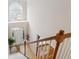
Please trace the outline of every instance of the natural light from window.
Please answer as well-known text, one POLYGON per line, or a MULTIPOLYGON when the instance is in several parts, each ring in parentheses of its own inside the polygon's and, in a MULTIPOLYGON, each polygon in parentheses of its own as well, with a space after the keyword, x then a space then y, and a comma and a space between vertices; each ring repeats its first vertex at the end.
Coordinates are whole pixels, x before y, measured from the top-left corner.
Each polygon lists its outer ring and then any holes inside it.
POLYGON ((18 21, 23 20, 23 9, 21 5, 19 3, 15 2, 13 3, 9 6, 9 17, 8 21, 18 21))

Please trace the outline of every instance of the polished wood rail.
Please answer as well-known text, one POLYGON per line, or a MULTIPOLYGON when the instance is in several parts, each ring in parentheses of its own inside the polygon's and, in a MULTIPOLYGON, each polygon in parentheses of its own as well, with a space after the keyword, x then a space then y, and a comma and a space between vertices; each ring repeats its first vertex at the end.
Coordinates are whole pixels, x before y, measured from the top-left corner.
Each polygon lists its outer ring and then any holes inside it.
MULTIPOLYGON (((51 40, 55 40, 56 36, 52 36, 38 40, 30 42, 27 43, 31 44, 39 42, 51 40)), ((71 37, 71 33, 65 33, 64 35, 66 36, 63 38, 67 38, 71 37)), ((17 43, 19 44, 10 45, 10 47, 15 47, 17 45, 22 46, 20 45, 24 45, 24 43, 17 43)))
MULTIPOLYGON (((38 40, 30 42, 28 43, 31 44, 39 42, 51 40, 55 40, 56 36, 52 36, 50 37, 49 37, 38 40)), ((65 33, 64 35, 66 36, 63 38, 69 38, 71 35, 71 33, 65 33)))

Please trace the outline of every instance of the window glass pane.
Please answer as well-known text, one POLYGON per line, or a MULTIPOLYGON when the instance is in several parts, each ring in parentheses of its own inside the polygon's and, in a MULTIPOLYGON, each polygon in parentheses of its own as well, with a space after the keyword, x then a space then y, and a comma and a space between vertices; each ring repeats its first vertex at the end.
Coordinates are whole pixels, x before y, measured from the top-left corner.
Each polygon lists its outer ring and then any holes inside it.
POLYGON ((9 6, 9 21, 22 20, 23 14, 23 10, 22 6, 18 3, 15 2, 13 3, 9 6))

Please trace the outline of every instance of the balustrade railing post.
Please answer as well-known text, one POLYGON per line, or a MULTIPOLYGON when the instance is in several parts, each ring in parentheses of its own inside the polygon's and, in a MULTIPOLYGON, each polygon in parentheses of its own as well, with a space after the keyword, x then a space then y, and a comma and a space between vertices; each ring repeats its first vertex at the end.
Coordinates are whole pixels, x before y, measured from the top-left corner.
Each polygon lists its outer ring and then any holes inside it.
POLYGON ((59 47, 61 43, 64 39, 64 30, 60 30, 58 34, 57 33, 55 40, 56 38, 56 42, 57 41, 55 50, 54 54, 53 59, 56 59, 57 54, 59 47))
POLYGON ((24 54, 26 57, 26 39, 24 42, 24 54))
POLYGON ((29 39, 29 35, 26 35, 26 38, 24 41, 24 54, 26 57, 26 40, 28 41, 29 39))
MULTIPOLYGON (((37 42, 36 49, 36 57, 39 59, 38 56, 38 48, 39 42, 37 42)), ((41 39, 40 38, 39 34, 38 36, 37 34, 37 40, 41 39)))

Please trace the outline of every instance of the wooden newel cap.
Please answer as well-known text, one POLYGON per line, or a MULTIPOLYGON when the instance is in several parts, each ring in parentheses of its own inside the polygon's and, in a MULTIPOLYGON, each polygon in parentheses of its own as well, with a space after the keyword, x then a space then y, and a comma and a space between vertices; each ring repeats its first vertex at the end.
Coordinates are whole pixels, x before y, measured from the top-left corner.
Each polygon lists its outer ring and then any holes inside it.
POLYGON ((60 43, 64 40, 64 30, 60 30, 58 34, 57 32, 56 39, 56 40, 59 44, 60 43))
POLYGON ((60 30, 59 33, 61 35, 65 34, 64 33, 64 30, 60 30))

